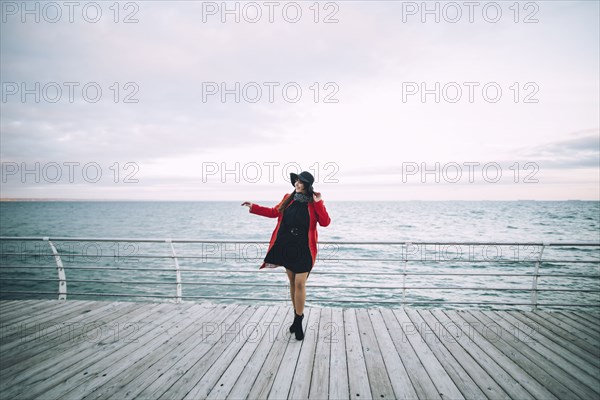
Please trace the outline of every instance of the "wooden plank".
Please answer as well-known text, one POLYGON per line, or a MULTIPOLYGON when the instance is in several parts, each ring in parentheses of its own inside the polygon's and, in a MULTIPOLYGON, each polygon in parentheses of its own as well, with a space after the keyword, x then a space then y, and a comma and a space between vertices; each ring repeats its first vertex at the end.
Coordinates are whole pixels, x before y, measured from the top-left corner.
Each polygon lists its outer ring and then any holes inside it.
POLYGON ((331 345, 330 356, 329 389, 329 399, 349 399, 348 367, 346 357, 346 339, 343 309, 339 308, 333 308, 331 312, 331 330, 329 334, 331 345))
MULTIPOLYGON (((4 312, 0 313, 0 352, 7 350, 7 345, 13 341, 17 342, 11 346, 17 345, 22 341, 23 337, 32 333, 37 326, 32 323, 32 319, 38 316, 48 316, 44 308, 53 306, 58 307, 61 305, 57 300, 53 303, 33 300, 26 303, 26 305, 20 305, 26 301, 17 300, 11 303, 16 303, 16 310, 13 312, 4 312)), ((0 363, 4 360, 0 359, 0 363)))
POLYGON ((562 310, 560 314, 564 315, 573 320, 577 321, 592 331, 597 335, 600 335, 600 324, 596 321, 590 321, 587 316, 579 314, 574 312, 568 311, 569 312, 562 310))
MULTIPOLYGON (((235 336, 229 345, 220 352, 210 367, 192 389, 185 395, 184 399, 194 400, 200 398, 205 399, 218 382, 222 375, 236 358, 244 344, 246 344, 248 339, 253 333, 261 319, 269 309, 267 306, 259 306, 254 312, 248 320, 239 327, 236 327, 235 336)), ((274 310, 270 310, 270 319, 274 314, 274 310)), ((235 377, 239 376, 239 370, 235 377)))
MULTIPOLYGON (((182 354, 187 354, 196 341, 195 338, 202 334, 202 327, 206 323, 214 320, 217 313, 227 314, 237 306, 231 305, 223 309, 210 305, 200 304, 197 313, 185 318, 181 323, 191 322, 186 328, 178 332, 170 330, 168 339, 153 350, 149 349, 146 355, 136 360, 123 371, 124 366, 117 362, 117 368, 113 370, 103 371, 101 379, 95 378, 95 388, 89 391, 80 398, 86 400, 106 398, 128 398, 123 393, 131 394, 127 388, 134 385, 138 389, 147 387, 164 372, 169 370, 176 360, 180 358, 182 354)), ((131 353, 127 358, 127 363, 130 363, 131 353)))
MULTIPOLYGON (((506 385, 514 386, 514 381, 477 346, 450 320, 446 320, 442 323, 436 319, 429 310, 420 310, 418 314, 436 336, 440 344, 446 348, 457 364, 462 367, 477 386, 482 392, 483 396, 477 398, 503 399, 510 399, 511 397, 494 379, 494 378, 502 382, 506 385)), ((457 383, 462 392, 461 384, 457 383)), ((468 398, 475 398, 471 397, 464 395, 468 398)))
POLYGON ((585 314, 599 321, 600 323, 600 311, 596 310, 598 309, 593 307, 591 308, 585 308, 584 310, 578 309, 577 312, 585 314))
POLYGON ((236 399, 243 399, 248 398, 248 395, 259 374, 259 372, 271 351, 273 346, 277 341, 281 342, 281 337, 285 335, 285 331, 288 327, 285 321, 288 316, 289 310, 285 307, 276 307, 277 313, 271 324, 264 324, 264 334, 258 346, 247 363, 243 366, 243 370, 228 395, 229 398, 236 399))
MULTIPOLYGON (((214 345, 221 340, 224 334, 239 318, 248 307, 232 304, 234 305, 213 305, 205 320, 200 321, 200 331, 186 340, 182 345, 181 352, 171 354, 166 361, 154 364, 147 373, 139 375, 120 388, 117 393, 119 398, 124 400, 136 398, 143 399, 156 399, 170 387, 177 384, 178 380, 207 354, 214 345)), ((112 398, 111 393, 107 391, 101 398, 112 398)))
POLYGON ((589 398, 598 396, 592 389, 585 386, 595 379, 585 379, 585 375, 580 375, 581 382, 574 377, 581 372, 576 366, 570 364, 568 360, 564 359, 532 338, 518 333, 518 329, 509 323, 500 316, 501 313, 490 313, 492 318, 485 313, 477 311, 472 311, 469 313, 476 318, 485 326, 491 329, 498 327, 500 328, 497 332, 500 338, 500 342, 515 349, 521 354, 530 360, 541 369, 547 373, 547 376, 552 378, 548 384, 545 384, 548 389, 554 392, 552 384, 559 383, 555 393, 559 398, 564 398, 565 394, 572 397, 574 393, 581 398, 589 398))
POLYGON ((593 307, 592 309, 587 308, 589 309, 577 311, 575 312, 582 315, 584 315, 591 321, 600 323, 600 312, 594 311, 593 307))
POLYGON ((372 397, 364 355, 362 348, 360 333, 358 328, 356 316, 354 309, 344 309, 344 328, 346 336, 346 357, 348 366, 349 388, 350 398, 372 399, 372 397))
MULTIPOLYGON (((591 353, 595 353, 599 351, 598 344, 598 340, 595 338, 588 335, 584 332, 558 318, 552 313, 544 313, 537 312, 531 313, 559 328, 561 328, 566 331, 572 336, 582 340, 577 343, 591 353)), ((533 317, 526 313, 527 316, 533 317)))
POLYGON ((29 307, 33 304, 39 303, 41 300, 28 299, 30 300, 0 300, 0 321, 4 319, 4 315, 10 315, 13 311, 18 310, 29 307))
POLYGON ((587 319, 578 317, 574 313, 565 311, 564 310, 556 313, 554 313, 558 316, 569 323, 573 323, 572 326, 579 326, 583 329, 585 329, 587 333, 591 336, 596 338, 600 341, 600 331, 598 325, 590 322, 587 319))
MULTIPOLYGON (((381 309, 380 311, 396 350, 402 360, 418 398, 433 399, 441 399, 440 395, 428 372, 424 367, 421 362, 411 343, 407 339, 407 335, 403 327, 399 322, 391 309, 381 309)), ((410 334, 416 333, 411 330, 410 334)))
MULTIPOLYGON (((119 320, 106 319, 102 320, 108 325, 103 326, 95 325, 92 318, 92 324, 81 324, 80 329, 66 329, 64 334, 59 337, 56 344, 51 340, 40 340, 39 344, 32 347, 32 352, 24 351, 29 357, 0 370, 0 390, 20 381, 27 375, 31 369, 36 369, 43 365, 51 366, 61 357, 67 357, 72 354, 76 354, 79 350, 74 349, 84 348, 94 342, 99 343, 101 339, 105 336, 109 338, 121 333, 121 335, 128 333, 127 330, 115 328, 123 325, 119 325, 119 320), (102 337, 98 337, 95 327, 101 327, 102 337), (95 328, 87 331, 85 327, 90 327, 95 328)), ((132 320, 124 318, 131 317, 139 308, 125 308, 124 304, 113 305, 119 312, 111 313, 119 318, 123 318, 127 322, 132 320)), ((140 304, 144 309, 149 310, 157 308, 159 304, 140 304)))
POLYGON ((517 317, 513 314, 504 312, 499 316, 514 326, 514 330, 513 335, 518 334, 520 339, 527 343, 533 343, 542 345, 561 357, 561 363, 567 362, 578 369, 574 371, 576 377, 582 374, 598 377, 598 371, 600 371, 600 361, 596 357, 586 358, 580 356, 581 348, 553 333, 549 330, 533 321, 523 316, 517 317), (596 359, 596 364, 589 361, 596 359))
MULTIPOLYGON (((108 332, 105 339, 104 335, 90 338, 83 336, 77 342, 71 343, 67 343, 63 346, 54 348, 49 351, 55 356, 43 361, 34 363, 22 373, 16 375, 14 381, 3 382, 7 386, 12 385, 14 386, 6 391, 17 390, 21 387, 29 385, 36 388, 40 387, 51 386, 56 374, 68 374, 71 368, 78 367, 85 367, 88 363, 109 353, 112 346, 116 346, 115 343, 123 345, 126 340, 131 340, 133 336, 128 337, 122 333, 125 337, 120 337, 112 332, 108 332), (85 355, 90 352, 94 352, 93 356, 91 361, 85 355), (108 350, 106 352, 95 350, 98 346, 102 350, 108 350)), ((155 307, 146 307, 153 312, 155 307)), ((30 392, 35 393, 31 388, 30 392)), ((127 319, 128 322, 132 320, 127 319)))
POLYGON ((77 301, 68 302, 64 301, 60 302, 53 303, 44 308, 44 303, 38 306, 26 309, 16 313, 13 318, 9 319, 11 324, 25 324, 34 323, 37 321, 44 321, 48 318, 59 318, 69 313, 73 310, 80 309, 87 306, 91 302, 75 302, 77 301))
MULTIPOLYGON (((270 399, 276 399, 287 398, 290 390, 295 371, 303 341, 296 340, 294 334, 292 334, 284 354, 281 364, 280 364, 274 379, 273 384, 267 398, 270 399)), ((307 321, 310 315, 315 310, 312 308, 305 309, 303 326, 307 326, 307 321)))
POLYGON ((597 368, 600 367, 600 361, 599 357, 593 354, 598 352, 587 342, 573 335, 569 332, 550 321, 541 317, 537 314, 528 312, 529 313, 508 312, 508 314, 531 327, 531 323, 536 324, 537 331, 543 334, 551 340, 568 348, 570 352, 585 360, 593 365, 597 368))
POLYGON ((597 314, 594 314, 589 312, 577 311, 573 311, 572 313, 578 317, 586 320, 591 323, 595 326, 598 327, 600 324, 600 319, 599 319, 597 314))
POLYGON ((0 321, 11 320, 15 320, 15 318, 21 317, 28 313, 32 315, 40 310, 50 309, 52 307, 63 307, 67 301, 51 300, 17 300, 12 303, 11 307, 4 310, 0 313, 0 321))
POLYGON ((8 327, 13 328, 11 333, 4 335, 2 339, 2 346, 0 346, 0 352, 8 351, 8 349, 13 347, 20 342, 23 336, 44 329, 44 327, 56 325, 56 321, 67 320, 72 317, 89 312, 88 304, 84 304, 76 303, 77 304, 66 306, 64 307, 52 312, 41 312, 39 315, 31 316, 24 320, 13 322, 12 321, 8 327), (11 342, 17 342, 15 343, 11 344, 11 342))
POLYGON ((393 309, 394 313, 400 324, 405 329, 406 337, 416 352, 422 365, 428 373, 438 391, 440 397, 444 398, 461 399, 464 397, 441 364, 437 359, 429 347, 425 344, 423 339, 416 328, 403 309, 393 309), (406 328, 410 329, 409 333, 406 332, 406 328))
POLYGON ((382 355, 382 351, 388 351, 380 348, 372 326, 370 315, 374 313, 380 313, 376 310, 370 309, 357 309, 356 314, 359 332, 361 339, 362 349, 368 374, 371 393, 373 398, 394 398, 394 393, 382 355))
POLYGON ((506 312, 494 313, 490 318, 501 323, 501 319, 511 324, 512 328, 506 326, 517 339, 526 343, 531 347, 537 350, 540 354, 544 354, 547 359, 552 360, 561 368, 563 369, 576 379, 583 383, 587 382, 587 386, 595 390, 600 383, 600 369, 576 355, 570 349, 571 345, 568 341, 555 342, 550 339, 506 312), (548 350, 551 354, 546 354, 548 350), (560 358, 555 358, 555 355, 560 358))
POLYGON ((600 336, 596 331, 589 328, 585 325, 576 320, 571 318, 564 314, 556 312, 552 312, 552 317, 568 325, 574 329, 581 337, 585 337, 589 338, 589 342, 595 347, 599 348, 600 336))
POLYGON ((502 338, 503 333, 507 337, 508 333, 501 332, 501 328, 495 324, 483 324, 469 312, 465 311, 460 313, 460 317, 482 336, 497 350, 497 355, 502 354, 518 367, 520 371, 510 375, 524 385, 533 396, 539 398, 551 398, 570 399, 574 397, 573 393, 566 388, 560 383, 526 356, 514 350, 514 348, 502 338))
MULTIPOLYGON (((269 335, 273 335, 271 328, 278 315, 282 317, 285 309, 277 307, 269 307, 267 311, 263 316, 259 323, 256 324, 256 328, 252 334, 253 337, 248 335, 248 339, 236 357, 214 386, 208 395, 206 399, 223 399, 228 397, 230 393, 235 387, 238 381, 240 382, 239 388, 248 392, 254 380, 255 376, 251 379, 243 373, 250 370, 247 366, 252 362, 253 358, 261 344, 265 343, 269 344, 269 335)), ((232 393, 231 398, 242 398, 239 393, 232 393)), ((255 369, 255 373, 258 373, 258 369, 255 369)))
POLYGON ((18 301, 33 301, 32 299, 28 300, 24 300, 8 299, 2 299, 4 300, 0 300, 0 311, 3 306, 5 306, 10 305, 15 303, 18 301))
POLYGON ((417 399, 418 397, 408 374, 400 356, 396 351, 395 346, 381 314, 380 310, 376 309, 369 313, 371 322, 376 339, 380 348, 384 364, 389 376, 394 393, 394 398, 409 399, 417 399))
POLYGON ((37 303, 32 303, 27 307, 20 310, 16 310, 12 313, 3 315, 2 319, 10 320, 11 323, 26 323, 32 320, 36 320, 41 317, 46 317, 54 315, 61 315, 66 313, 73 309, 95 303, 91 301, 81 302, 83 301, 63 301, 56 300, 52 301, 44 301, 37 303))
POLYGON ((585 320, 578 318, 571 314, 563 312, 557 312, 559 313, 554 313, 554 315, 574 327, 585 331, 589 336, 594 338, 598 341, 600 341, 600 332, 598 332, 597 327, 590 324, 585 320))
POLYGON ((316 347, 314 355, 314 364, 308 397, 310 399, 327 399, 329 391, 330 370, 332 331, 331 308, 322 308, 320 311, 320 317, 318 329, 318 335, 316 347))
MULTIPOLYGON (((8 326, 12 328, 16 328, 11 335, 3 336, 0 346, 0 352, 7 352, 19 345, 18 342, 27 342, 34 340, 40 336, 40 331, 46 328, 65 323, 69 323, 80 320, 88 315, 95 313, 102 312, 107 309, 121 307, 113 303, 103 303, 99 305, 84 305, 84 306, 69 312, 41 317, 36 321, 29 321, 29 323, 20 323, 14 324, 10 323, 8 326), (12 343, 16 341, 18 343, 12 343)), ((57 326, 56 330, 60 330, 57 326)))
POLYGON ((0 314, 2 325, 2 338, 0 350, 6 349, 6 346, 13 341, 18 341, 23 337, 34 331, 35 327, 39 326, 35 322, 37 319, 46 318, 51 314, 52 307, 57 307, 59 310, 62 309, 61 313, 67 313, 69 309, 56 304, 51 304, 44 302, 39 302, 38 304, 30 303, 32 307, 27 307, 17 311, 10 315, 4 314, 0 314))
POLYGON ((221 329, 222 333, 219 338, 212 345, 201 358, 196 358, 196 362, 179 377, 176 382, 171 382, 170 386, 164 388, 156 393, 162 393, 157 397, 160 399, 184 398, 196 385, 215 363, 224 351, 236 338, 241 326, 244 326, 257 310, 257 307, 247 306, 241 306, 242 311, 238 318, 230 324, 224 324, 221 329))
MULTIPOLYGON (((22 300, 0 303, 14 308, 13 318, 50 323, 98 321, 105 323, 152 323, 135 332, 139 343, 121 343, 111 340, 71 342, 65 333, 56 334, 57 342, 13 344, 15 331, 0 334, 0 348, 8 349, 18 363, 5 365, 5 353, 0 353, 0 397, 5 398, 51 397, 65 399, 120 399, 172 397, 205 398, 382 398, 439 398, 437 387, 440 374, 434 371, 439 368, 465 398, 595 398, 600 396, 599 342, 590 341, 597 333, 592 320, 578 313, 536 313, 477 311, 467 312, 377 309, 310 309, 304 321, 306 335, 303 342, 296 341, 288 329, 292 316, 289 308, 261 307, 265 314, 244 312, 258 309, 230 305, 231 314, 224 315, 223 306, 202 306, 204 311, 181 313, 180 305, 165 303, 99 302, 75 302, 52 313, 44 312, 44 307, 54 308, 58 300, 29 302, 37 314, 25 316, 16 312, 22 300), (229 331, 221 329, 199 343, 197 335, 202 324, 220 324, 223 320, 229 331), (536 328, 532 342, 524 340, 520 333, 536 328), (245 332, 231 326, 235 323, 255 326, 245 332), (361 383, 366 384, 357 397, 354 391, 361 383), (278 327, 261 331, 262 323, 278 327), (93 310, 83 314, 84 303, 93 310), (12 338, 5 343, 3 336, 12 338)), ((2 316, 2 323, 11 322, 2 316)))
POLYGON ((463 397, 467 399, 479 399, 486 398, 486 396, 469 374, 451 353, 446 348, 442 342, 445 339, 440 335, 436 326, 430 327, 416 310, 405 309, 405 311, 411 322, 423 339, 424 342, 450 378, 463 397))
MULTIPOLYGON (((560 313, 566 315, 575 320, 586 324, 589 328, 594 330, 596 333, 600 333, 600 322, 597 318, 593 317, 588 313, 569 310, 561 310, 560 313)), ((600 307, 600 302, 597 306, 600 307)))
POLYGON ((141 304, 130 304, 124 305, 107 303, 96 309, 70 317, 65 321, 56 321, 35 327, 34 332, 25 336, 26 330, 18 341, 14 341, 1 346, 0 353, 3 357, 0 366, 4 367, 4 364, 14 366, 35 356, 36 361, 40 362, 54 356, 57 351, 53 348, 60 346, 71 347, 77 336, 89 331, 93 332, 98 326, 108 330, 113 327, 111 321, 124 314, 140 308, 141 304))
POLYGON ((188 309, 191 305, 180 305, 179 312, 174 313, 169 304, 152 310, 152 322, 148 321, 148 313, 142 314, 139 319, 132 322, 141 324, 141 328, 127 339, 129 343, 123 338, 119 338, 101 341, 97 343, 89 342, 83 342, 78 346, 74 346, 69 350, 62 353, 58 359, 38 364, 21 376, 19 384, 11 387, 3 393, 8 397, 21 397, 25 395, 32 397, 40 396, 61 382, 76 374, 83 374, 86 368, 104 359, 106 355, 116 352, 130 344, 137 345, 147 340, 155 334, 162 334, 169 321, 188 309), (150 337, 143 337, 150 331, 150 337), (161 323, 166 325, 161 327, 161 323))
POLYGON ((4 307, 13 306, 21 302, 25 303, 28 302, 37 302, 40 300, 32 299, 26 299, 22 300, 12 299, 3 299, 5 300, 0 300, 0 312, 4 307))
POLYGON ((293 310, 286 308, 287 312, 283 325, 279 329, 266 358, 259 371, 247 397, 249 399, 266 399, 272 387, 279 368, 290 340, 296 340, 291 338, 289 327, 293 319, 293 310))
MULTIPOLYGON (((513 377, 518 376, 523 379, 521 375, 522 369, 515 364, 501 353, 482 336, 477 332, 467 323, 459 317, 462 313, 454 311, 446 313, 441 310, 430 310, 431 313, 439 323, 443 326, 445 331, 467 352, 512 399, 535 399, 521 383, 513 377)), ((449 339, 448 345, 453 342, 449 339)))
POLYGON ((139 370, 144 371, 146 361, 151 365, 156 358, 160 358, 179 338, 194 329, 194 321, 208 311, 203 305, 195 304, 186 310, 186 317, 180 318, 169 327, 167 332, 161 332, 157 334, 149 331, 139 343, 132 343, 125 347, 104 357, 101 361, 87 367, 84 374, 73 375, 60 383, 62 384, 47 391, 44 395, 50 398, 55 398, 79 400, 95 391, 96 389, 122 374, 129 373, 137 374, 139 370))
POLYGON ((313 368, 319 330, 319 324, 321 309, 312 307, 306 323, 305 336, 303 340, 300 352, 294 373, 288 397, 292 399, 308 399, 309 393, 311 386, 311 381, 314 375, 313 368))

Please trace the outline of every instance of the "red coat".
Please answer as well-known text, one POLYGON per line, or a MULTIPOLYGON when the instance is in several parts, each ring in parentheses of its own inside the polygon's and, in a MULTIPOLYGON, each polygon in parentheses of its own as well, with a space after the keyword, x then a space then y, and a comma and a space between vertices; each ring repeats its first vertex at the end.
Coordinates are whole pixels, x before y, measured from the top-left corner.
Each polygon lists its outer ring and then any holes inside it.
MULTIPOLYGON (((309 248, 312 258, 311 269, 316 260, 318 235, 317 230, 317 221, 321 226, 325 227, 329 225, 331 221, 324 204, 323 200, 316 202, 308 202, 309 222, 309 227, 308 236, 309 248)), ((273 246, 277 237, 278 231, 282 222, 283 214, 278 211, 278 207, 292 194, 287 193, 279 203, 275 207, 271 208, 260 206, 253 203, 248 212, 255 214, 271 218, 278 218, 278 221, 275 230, 273 231, 267 253, 273 246)), ((265 268, 266 263, 263 262, 259 269, 265 268)), ((295 201, 293 199, 288 206, 292 204, 295 201)))

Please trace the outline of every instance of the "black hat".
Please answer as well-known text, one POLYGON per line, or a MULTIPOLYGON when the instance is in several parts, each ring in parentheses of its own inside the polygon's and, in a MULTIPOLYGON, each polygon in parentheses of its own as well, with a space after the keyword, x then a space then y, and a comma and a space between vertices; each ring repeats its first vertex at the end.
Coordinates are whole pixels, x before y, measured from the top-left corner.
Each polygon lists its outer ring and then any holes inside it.
POLYGON ((310 187, 314 183, 314 179, 313 175, 306 171, 302 171, 299 175, 294 173, 290 173, 291 182, 294 187, 296 179, 300 179, 302 182, 307 183, 310 187))

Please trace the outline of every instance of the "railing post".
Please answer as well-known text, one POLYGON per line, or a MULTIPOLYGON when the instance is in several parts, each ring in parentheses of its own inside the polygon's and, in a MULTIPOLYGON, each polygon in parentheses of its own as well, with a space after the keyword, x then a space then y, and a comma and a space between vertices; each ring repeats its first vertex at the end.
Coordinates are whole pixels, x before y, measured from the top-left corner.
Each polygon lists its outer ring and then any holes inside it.
POLYGON ((174 265, 176 273, 176 303, 181 303, 182 299, 182 291, 181 276, 178 261, 173 244, 171 239, 166 239, 165 242, 170 244, 171 254, 171 256, 174 262, 174 265))
POLYGON ((53 243, 49 239, 49 237, 43 237, 43 240, 48 242, 54 256, 57 266, 58 280, 59 278, 58 287, 58 300, 66 300, 67 296, 67 286, 66 275, 62 261, 60 256, 56 248, 53 243))
POLYGON ((533 277, 532 282, 532 301, 531 299, 532 307, 532 311, 536 311, 538 303, 538 292, 537 288, 539 276, 539 271, 541 264, 542 257, 544 249, 548 244, 547 242, 543 242, 538 258, 535 264, 535 268, 533 277))
POLYGON ((402 301, 402 307, 404 310, 406 303, 406 280, 407 274, 408 252, 408 248, 413 244, 410 242, 406 242, 405 245, 404 263, 403 274, 402 288, 403 292, 402 301))

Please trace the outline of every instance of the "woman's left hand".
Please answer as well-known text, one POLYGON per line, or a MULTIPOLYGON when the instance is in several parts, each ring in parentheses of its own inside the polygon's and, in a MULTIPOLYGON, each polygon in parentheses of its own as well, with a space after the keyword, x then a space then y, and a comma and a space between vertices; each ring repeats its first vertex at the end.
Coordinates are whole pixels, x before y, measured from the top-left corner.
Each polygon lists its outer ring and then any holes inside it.
POLYGON ((313 198, 314 202, 317 202, 322 200, 321 194, 318 192, 314 192, 313 194, 313 198))

